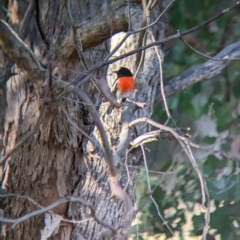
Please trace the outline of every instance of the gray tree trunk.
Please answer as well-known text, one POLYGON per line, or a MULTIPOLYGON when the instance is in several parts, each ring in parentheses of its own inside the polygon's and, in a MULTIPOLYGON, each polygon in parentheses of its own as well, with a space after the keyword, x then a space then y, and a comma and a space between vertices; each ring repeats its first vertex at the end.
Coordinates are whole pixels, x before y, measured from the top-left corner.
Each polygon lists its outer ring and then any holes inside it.
MULTIPOLYGON (((111 193, 108 181, 108 167, 105 160, 98 131, 95 127, 94 119, 91 118, 83 101, 73 94, 65 94, 62 98, 48 105, 42 124, 36 134, 25 142, 16 152, 11 155, 8 167, 4 174, 2 169, 3 184, 7 188, 7 192, 31 198, 44 208, 64 196, 73 196, 78 197, 94 205, 98 218, 117 229, 123 225, 125 209, 121 201, 115 197, 111 197, 111 193)), ((137 23, 141 23, 143 15, 141 1, 130 1, 130 8, 128 12, 128 1, 121 0, 117 1, 99 0, 84 1, 80 0, 71 0, 71 12, 76 23, 82 23, 78 37, 81 41, 84 56, 87 66, 91 68, 103 60, 123 35, 111 37, 116 32, 127 31, 129 24, 128 13, 131 17, 131 29, 138 29, 137 23)), ((17 74, 8 79, 6 95, 7 103, 4 126, 3 155, 13 148, 18 141, 33 129, 41 113, 40 109, 44 86, 44 82, 40 79, 31 79, 30 74, 22 63, 13 60, 15 56, 5 49, 1 50, 15 63, 10 70, 17 74)), ((53 74, 68 82, 85 72, 76 50, 68 14, 63 0, 48 1, 40 0, 41 23, 47 38, 52 25, 54 29, 52 51, 53 74)), ((137 77, 137 91, 134 100, 147 103, 147 107, 143 109, 133 110, 129 112, 133 120, 139 117, 150 117, 159 79, 159 62, 155 51, 160 49, 151 48, 146 51, 145 60, 141 73, 142 77, 137 77)), ((109 102, 102 103, 102 96, 89 79, 81 87, 88 95, 97 108, 107 134, 110 145, 113 150, 117 148, 122 124, 120 119, 122 110, 112 107, 109 102)), ((98 239, 102 231, 107 230, 93 219, 79 223, 74 223, 62 221, 58 230, 50 239, 98 239)), ((5 239, 41 239, 41 232, 44 228, 44 215, 40 215, 22 222, 11 229, 9 224, 4 230, 5 239)), ((33 14, 24 40, 43 64, 47 64, 47 51, 38 31, 33 14)), ((8 197, 6 201, 5 218, 17 218, 40 208, 24 198, 8 197)), ((85 220, 90 217, 90 210, 79 203, 65 203, 51 210, 68 220, 85 220)), ((11 12, 9 22, 13 29, 20 35, 22 22, 30 3, 24 0, 9 0, 9 8, 11 12)), ((107 81, 106 74, 116 70, 121 66, 125 66, 135 72, 137 67, 135 64, 136 54, 108 66, 104 67, 93 73, 101 81, 107 81)), ((120 55, 137 48, 139 34, 135 34, 127 39, 122 47, 118 50, 114 56, 120 55)), ((126 190, 134 204, 134 190, 139 168, 129 168, 131 178, 126 190)), ((142 164, 140 150, 134 150, 129 153, 127 163, 136 167, 142 164)), ((164 38, 166 15, 153 28, 154 37, 158 38, 164 38)), ((120 185, 124 188, 128 180, 123 158, 119 168, 119 177, 120 185)), ((165 7, 167 1, 158 1, 150 15, 153 21, 165 7)), ((131 138, 149 130, 146 124, 142 124, 133 129, 131 138)), ((108 76, 108 84, 112 83, 115 76, 108 76)), ((152 41, 150 32, 146 41, 152 41)), ((7 67, 2 62, 2 68, 7 67)))

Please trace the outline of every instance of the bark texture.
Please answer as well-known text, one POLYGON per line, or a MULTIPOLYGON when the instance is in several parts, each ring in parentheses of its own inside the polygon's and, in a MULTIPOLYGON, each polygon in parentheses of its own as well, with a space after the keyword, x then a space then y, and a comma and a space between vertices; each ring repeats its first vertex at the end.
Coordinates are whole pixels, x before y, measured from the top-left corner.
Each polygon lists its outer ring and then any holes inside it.
MULTIPOLYGON (((69 94, 48 105, 43 121, 38 132, 13 154, 6 172, 2 176, 8 192, 26 196, 33 199, 42 206, 46 206, 56 201, 61 197, 70 195, 79 197, 94 205, 99 218, 117 229, 124 224, 123 218, 125 209, 120 200, 111 196, 108 180, 108 168, 104 157, 104 153, 99 135, 82 99, 73 94, 69 94)), ((32 59, 19 59, 14 52, 14 48, 10 50, 4 38, 0 44, 4 46, 3 50, 16 64, 12 65, 11 71, 17 74, 7 80, 7 106, 4 129, 5 133, 3 155, 7 153, 24 135, 33 129, 39 117, 45 81, 47 75, 42 66, 47 65, 47 51, 38 31, 35 18, 32 16, 27 35, 23 40, 31 47, 32 53, 41 61, 42 67, 32 59), (38 71, 33 65, 38 64, 38 71)), ((107 56, 109 49, 113 49, 121 35, 112 37, 116 32, 127 31, 129 25, 134 29, 139 29, 143 13, 140 1, 130 1, 130 10, 128 10, 128 1, 93 0, 89 1, 72 0, 70 5, 73 17, 78 25, 78 39, 81 43, 86 63, 89 68, 94 66, 107 56), (112 39, 104 42, 108 38, 112 39)), ((53 74, 66 81, 70 81, 85 71, 79 58, 74 44, 73 33, 65 5, 63 0, 49 1, 40 0, 41 20, 46 37, 50 37, 51 25, 54 29, 52 53, 53 74), (54 13, 57 9, 56 19, 54 13)), ((159 77, 159 64, 155 49, 151 48, 146 51, 145 62, 142 70, 136 80, 138 88, 135 94, 135 101, 146 102, 148 106, 144 109, 134 109, 130 106, 124 109, 131 119, 138 117, 147 117, 151 115, 159 77)), ((114 108, 108 103, 102 103, 102 97, 90 80, 84 83, 81 87, 88 95, 98 110, 106 130, 111 147, 120 151, 119 136, 122 127, 126 126, 124 119, 120 120, 121 110, 114 108)), ((92 219, 76 224, 63 221, 51 239, 98 239, 101 233, 106 229, 92 219)), ((40 215, 17 225, 13 230, 8 225, 5 230, 5 239, 41 239, 41 231, 44 227, 44 216, 40 215)), ((26 199, 10 197, 6 202, 5 217, 14 218, 24 215, 39 208, 26 199)), ((52 211, 70 220, 84 220, 90 216, 90 210, 80 204, 73 203, 60 205, 52 211)), ((10 1, 12 10, 9 20, 13 29, 20 35, 22 22, 29 3, 23 0, 10 1)), ((122 66, 126 66, 134 72, 138 66, 134 66, 136 56, 131 56, 109 67, 108 73, 122 66)), ((137 47, 138 41, 138 35, 131 35, 115 55, 118 55, 137 47)), ((139 171, 135 169, 130 169, 131 180, 127 187, 127 191, 134 202, 134 187, 139 171)), ((141 159, 138 151, 129 153, 128 164, 141 166, 141 159)), ((153 35, 157 38, 164 38, 165 25, 161 21, 155 26, 153 35)), ((121 185, 125 187, 128 179, 124 165, 120 163, 119 178, 121 185)), ((151 16, 155 19, 164 7, 165 1, 159 1, 155 7, 151 16)), ((131 137, 137 136, 149 129, 145 123, 135 128, 131 137)), ((103 82, 107 73, 107 68, 102 68, 95 73, 103 82)), ((147 42, 152 41, 152 37, 148 33, 147 42)), ((112 81, 110 76, 108 81, 110 86, 112 81)), ((124 153, 121 161, 125 162, 124 153)))

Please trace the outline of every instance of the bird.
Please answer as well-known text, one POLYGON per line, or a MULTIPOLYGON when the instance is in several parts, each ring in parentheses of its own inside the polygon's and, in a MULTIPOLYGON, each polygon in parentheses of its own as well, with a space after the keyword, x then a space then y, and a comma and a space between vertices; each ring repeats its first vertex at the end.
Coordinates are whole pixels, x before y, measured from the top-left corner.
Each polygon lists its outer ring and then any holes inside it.
POLYGON ((117 85, 118 90, 116 94, 118 100, 122 99, 123 103, 125 101, 128 96, 129 98, 130 92, 131 94, 134 89, 135 81, 132 73, 128 68, 122 67, 117 71, 115 71, 113 72, 117 74, 117 79, 114 84, 112 89, 114 89, 116 86, 117 85))

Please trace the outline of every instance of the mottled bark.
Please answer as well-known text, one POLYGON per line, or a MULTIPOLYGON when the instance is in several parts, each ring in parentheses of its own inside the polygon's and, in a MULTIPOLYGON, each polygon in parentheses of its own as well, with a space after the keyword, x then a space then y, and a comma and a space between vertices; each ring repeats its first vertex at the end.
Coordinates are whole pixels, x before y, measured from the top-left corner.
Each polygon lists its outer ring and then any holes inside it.
MULTIPOLYGON (((95 205, 97 217, 118 229, 123 224, 124 208, 120 200, 115 197, 111 198, 108 176, 108 167, 105 160, 100 137, 82 99, 71 93, 56 101, 49 104, 39 131, 12 155, 8 171, 6 183, 8 193, 13 193, 30 197, 42 206, 46 206, 67 195, 77 196, 95 205), (82 131, 78 130, 68 119, 62 109, 66 111, 71 119, 82 131), (96 142, 90 141, 87 133, 96 142)), ((29 58, 19 60, 13 50, 8 50, 7 43, 1 43, 5 48, 5 53, 18 64, 12 66, 12 71, 18 74, 7 80, 7 101, 8 105, 5 120, 5 129, 3 154, 7 153, 21 138, 33 128, 39 117, 43 94, 44 84, 46 79, 45 70, 39 71, 42 67, 29 58), (34 63, 38 65, 38 70, 34 67, 34 63)), ((105 0, 79 1, 71 1, 72 14, 77 23, 84 23, 83 27, 80 26, 78 39, 81 40, 85 60, 90 69, 101 61, 109 52, 109 42, 102 42, 118 32, 127 30, 129 25, 127 1, 117 1, 113 2, 105 0)), ((47 37, 53 21, 54 33, 52 54, 53 70, 54 75, 66 81, 70 81, 76 76, 80 75, 84 70, 75 50, 72 31, 63 0, 55 1, 44 1, 40 2, 42 25, 47 37), (53 11, 57 7, 57 18, 53 19, 53 11)), ((150 117, 159 79, 158 62, 154 48, 146 50, 146 61, 141 76, 136 78, 138 90, 135 96, 135 101, 148 102, 145 110, 129 110, 129 115, 133 114, 133 118, 140 117, 150 117)), ((102 97, 90 80, 80 86, 89 96, 98 109, 111 145, 113 150, 117 147, 121 125, 120 120, 121 110, 115 109, 108 103, 102 103, 102 97)), ((100 233, 105 229, 99 224, 93 220, 75 224, 65 222, 61 225, 57 232, 51 239, 82 239, 98 239, 100 233)), ((6 228, 5 239, 40 239, 41 231, 44 227, 44 216, 40 215, 17 225, 14 229, 6 228)), ((43 65, 47 65, 46 52, 46 46, 42 41, 36 26, 35 18, 32 18, 29 30, 25 41, 43 65)), ((5 217, 16 218, 39 208, 27 200, 9 197, 6 202, 5 217)), ((83 220, 89 217, 89 210, 80 204, 72 203, 70 204, 63 204, 55 208, 53 212, 71 220, 83 220)), ((19 22, 23 19, 28 3, 23 0, 19 0, 12 19, 12 26, 17 33, 21 31, 19 22)), ((131 24, 135 29, 141 20, 143 15, 139 0, 130 5, 131 24)), ((133 35, 126 41, 124 46, 115 54, 121 54, 137 47, 138 35, 133 35)), ((111 66, 109 73, 120 66, 126 66, 135 71, 135 56, 131 56, 111 66)), ((138 173, 137 169, 130 169, 131 181, 126 190, 134 202, 134 189, 138 173)), ((128 155, 128 164, 141 165, 140 153, 136 150, 128 155)), ((120 183, 124 187, 128 179, 125 168, 120 164, 119 175, 120 183)), ((159 38, 164 38, 165 25, 160 22, 154 27, 159 38)), ((136 128, 132 137, 142 133, 148 129, 145 123, 136 128)), ((96 76, 104 82, 107 71, 105 67, 96 72, 96 76)), ((157 4, 151 15, 154 19, 164 6, 162 2, 157 4)), ((115 45, 114 40, 122 36, 118 36, 111 39, 111 49, 115 45)), ((108 78, 109 83, 113 80, 108 78)), ((147 41, 151 41, 149 36, 147 41)))

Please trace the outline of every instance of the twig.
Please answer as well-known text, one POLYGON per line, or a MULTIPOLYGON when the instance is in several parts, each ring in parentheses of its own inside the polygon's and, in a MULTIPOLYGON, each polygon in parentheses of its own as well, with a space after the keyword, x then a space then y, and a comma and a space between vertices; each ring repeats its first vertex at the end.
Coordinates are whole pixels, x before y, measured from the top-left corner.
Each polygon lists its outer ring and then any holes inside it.
POLYGON ((45 77, 46 70, 42 67, 40 62, 37 58, 36 56, 31 50, 27 44, 23 42, 23 41, 9 25, 9 24, 5 22, 6 21, 0 19, 0 44, 1 48, 6 55, 14 62, 15 62, 22 71, 26 74, 27 78, 31 81, 37 81, 41 80, 42 81, 45 77))
POLYGON ((184 141, 185 142, 181 142, 179 141, 190 161, 196 172, 197 172, 200 183, 202 196, 202 206, 205 207, 206 205, 205 220, 205 224, 203 232, 203 239, 206 240, 207 235, 209 227, 210 219, 210 198, 208 188, 204 177, 197 164, 190 147, 188 142, 184 141))
POLYGON ((81 204, 89 208, 91 212, 91 216, 93 217, 95 221, 104 227, 105 227, 111 230, 112 232, 117 233, 117 230, 113 228, 110 224, 107 223, 102 221, 96 214, 95 209, 92 204, 76 197, 72 197, 68 196, 68 197, 61 198, 48 206, 43 208, 39 210, 34 211, 21 217, 16 219, 12 219, 0 217, 0 221, 3 222, 13 224, 12 227, 13 228, 18 224, 30 218, 44 213, 49 211, 54 208, 60 205, 61 204, 69 202, 76 202, 81 204))
POLYGON ((94 144, 98 146, 100 150, 101 149, 102 151, 102 148, 98 142, 96 141, 91 137, 84 131, 78 127, 76 123, 73 122, 69 116, 69 115, 65 109, 64 109, 62 105, 61 106, 60 105, 61 109, 67 118, 70 123, 79 131, 85 136, 94 144))
POLYGON ((42 39, 46 46, 47 50, 47 76, 45 88, 44 98, 47 99, 50 97, 51 97, 52 81, 52 67, 51 54, 52 42, 54 27, 53 23, 56 18, 57 11, 59 4, 58 0, 55 4, 58 6, 56 8, 55 6, 52 16, 52 21, 50 22, 49 39, 47 39, 41 24, 39 0, 35 0, 36 2, 36 21, 39 32, 42 39))
MULTIPOLYGON (((176 139, 174 135, 171 133, 167 131, 159 130, 155 130, 157 131, 153 131, 145 133, 141 135, 136 138, 130 143, 133 148, 139 147, 138 146, 141 144, 150 143, 148 142, 157 141, 163 139, 173 140, 176 139)), ((178 129, 173 129, 180 135, 184 135, 184 137, 189 138, 190 138, 190 135, 186 132, 190 130, 190 128, 180 128, 178 129)))
POLYGON ((7 159, 21 146, 31 137, 38 131, 41 124, 44 118, 45 114, 46 107, 44 103, 41 110, 40 109, 39 117, 35 125, 32 130, 24 135, 15 145, 0 161, 0 165, 1 167, 4 163, 5 164, 5 168, 9 160, 7 159))
POLYGON ((50 44, 48 39, 47 39, 41 24, 40 13, 40 11, 39 0, 35 0, 36 10, 36 21, 39 32, 42 39, 46 46, 47 46, 47 47, 49 51, 49 46, 50 44))
MULTIPOLYGON (((146 26, 149 21, 149 7, 148 9, 146 0, 142 0, 143 14, 143 19, 141 23, 141 29, 146 26)), ((134 77, 136 77, 136 76, 138 72, 142 67, 144 61, 145 51, 139 51, 136 56, 135 65, 135 66, 137 69, 137 70, 134 77)), ((144 29, 139 33, 138 40, 137 48, 139 48, 146 44, 147 34, 146 29, 144 29)))
POLYGON ((200 51, 197 50, 186 42, 184 39, 185 38, 180 37, 180 39, 185 45, 198 54, 206 58, 216 61, 229 61, 240 60, 240 58, 227 58, 221 59, 223 58, 218 58, 212 57, 200 52, 200 51))
MULTIPOLYGON (((163 76, 162 69, 162 65, 163 61, 162 57, 159 53, 159 50, 157 46, 154 46, 154 49, 158 59, 159 65, 160 81, 160 90, 164 105, 165 110, 168 117, 168 118, 172 119, 167 103, 165 94, 164 89, 163 76)), ((155 41, 154 37, 152 33, 150 33, 152 38, 152 41, 155 42, 155 41)))
POLYGON ((88 68, 83 56, 82 49, 81 39, 79 36, 80 41, 78 41, 77 36, 77 28, 74 22, 74 21, 73 17, 71 13, 71 8, 70 3, 72 2, 68 0, 64 0, 64 4, 67 10, 67 12, 69 19, 71 23, 73 33, 74 41, 78 55, 82 63, 85 70, 88 70, 88 68))
POLYGON ((126 151, 125 156, 125 160, 124 165, 126 169, 128 179, 125 185, 124 190, 125 192, 127 188, 129 183, 130 183, 131 179, 131 178, 128 165, 127 163, 128 159, 128 151, 126 151))
POLYGON ((21 24, 21 29, 19 35, 23 40, 24 40, 29 32, 29 28, 32 18, 34 14, 35 8, 35 0, 30 0, 30 2, 27 10, 24 16, 24 18, 21 24))
MULTIPOLYGON (((41 209, 44 209, 44 207, 36 202, 36 201, 28 196, 27 196, 16 194, 8 193, 10 194, 0 194, 0 198, 15 197, 18 199, 20 198, 28 201, 34 205, 35 206, 36 206, 41 209)), ((81 223, 87 221, 91 221, 95 219, 91 217, 92 218, 86 218, 82 220, 73 220, 67 219, 57 214, 50 210, 48 212, 53 215, 57 215, 62 221, 67 222, 73 223, 76 224, 81 223)))
POLYGON ((96 125, 98 130, 99 131, 103 146, 106 156, 106 161, 108 165, 110 175, 115 176, 117 175, 117 170, 115 166, 114 161, 110 147, 108 141, 106 133, 97 111, 96 110, 93 104, 87 94, 82 90, 71 85, 67 87, 68 83, 60 80, 59 79, 56 83, 57 86, 63 88, 65 88, 67 85, 66 91, 75 93, 77 95, 87 103, 86 108, 88 109, 89 113, 95 122, 96 125))
POLYGON ((150 119, 146 118, 139 118, 135 120, 130 123, 129 126, 130 127, 134 126, 136 124, 143 122, 151 124, 151 125, 160 129, 162 129, 171 133, 172 133, 172 134, 176 139, 184 141, 188 141, 188 144, 193 147, 196 148, 201 148, 201 146, 197 144, 195 144, 191 142, 187 139, 184 137, 180 135, 173 129, 169 127, 159 123, 157 123, 154 121, 150 119))
POLYGON ((140 102, 136 102, 128 98, 126 98, 126 102, 133 104, 138 108, 142 108, 142 109, 146 107, 146 103, 140 102))
POLYGON ((115 151, 118 157, 121 158, 125 156, 127 148, 128 148, 130 141, 130 134, 129 123, 131 122, 133 109, 133 104, 130 104, 124 108, 121 114, 121 131, 119 135, 119 143, 118 143, 116 151, 115 151))
POLYGON ((144 147, 141 143, 141 148, 143 156, 145 169, 147 182, 149 194, 150 194, 150 197, 156 208, 158 215, 161 219, 162 220, 164 225, 166 225, 166 226, 172 235, 173 237, 174 235, 174 234, 172 230, 169 226, 167 222, 164 219, 162 215, 159 210, 159 208, 156 202, 151 193, 152 193, 152 191, 149 179, 149 175, 147 163, 144 147))
MULTIPOLYGON (((202 197, 202 204, 203 206, 207 205, 207 210, 205 214, 205 220, 204 233, 203 235, 205 240, 209 226, 210 218, 210 199, 208 190, 204 177, 203 177, 201 172, 197 165, 196 161, 193 156, 190 146, 194 146, 195 144, 190 143, 185 137, 180 136, 172 129, 166 126, 157 123, 152 120, 145 118, 141 118, 133 121, 129 124, 129 128, 130 127, 140 122, 146 122, 154 126, 168 131, 172 133, 176 138, 179 142, 189 159, 192 165, 196 171, 198 175, 201 187, 202 197)), ((142 147, 142 144, 139 145, 142 147)))

